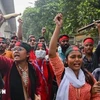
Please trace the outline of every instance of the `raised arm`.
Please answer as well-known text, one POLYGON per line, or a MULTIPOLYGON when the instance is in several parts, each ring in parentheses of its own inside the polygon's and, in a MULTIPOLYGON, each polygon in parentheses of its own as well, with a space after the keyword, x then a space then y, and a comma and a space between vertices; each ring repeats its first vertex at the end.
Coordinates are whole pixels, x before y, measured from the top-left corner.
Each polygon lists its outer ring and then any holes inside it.
POLYGON ((62 26, 63 21, 62 18, 62 14, 60 13, 56 15, 54 19, 56 26, 53 34, 50 41, 49 50, 49 56, 50 58, 54 58, 56 55, 56 50, 58 38, 60 31, 60 30, 62 26))
POLYGON ((62 14, 57 14, 55 18, 54 19, 54 20, 56 24, 56 26, 53 34, 50 41, 49 50, 49 56, 50 60, 49 58, 51 64, 53 68, 54 73, 55 73, 58 85, 59 85, 61 81, 61 77, 64 70, 64 66, 63 63, 58 55, 56 55, 56 49, 57 45, 58 35, 59 35, 63 20, 62 19, 62 14))
POLYGON ((15 34, 17 35, 19 40, 22 40, 23 29, 22 28, 23 22, 21 18, 19 18, 18 21, 19 24, 17 33, 15 34))
POLYGON ((0 28, 1 26, 5 20, 5 19, 1 13, 0 16, 0 28))
POLYGON ((99 59, 100 55, 100 23, 95 23, 96 27, 97 26, 99 37, 98 45, 95 51, 95 52, 99 59))
POLYGON ((95 23, 96 26, 98 30, 99 38, 99 42, 100 40, 100 23, 95 23))

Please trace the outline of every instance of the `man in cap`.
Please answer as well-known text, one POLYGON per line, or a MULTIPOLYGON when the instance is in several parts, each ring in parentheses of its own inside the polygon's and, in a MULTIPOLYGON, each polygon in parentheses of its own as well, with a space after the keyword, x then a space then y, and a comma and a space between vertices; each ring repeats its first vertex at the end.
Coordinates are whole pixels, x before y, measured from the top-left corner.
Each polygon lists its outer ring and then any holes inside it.
POLYGON ((67 35, 61 35, 58 40, 59 44, 58 51, 60 57, 63 62, 64 62, 64 61, 66 57, 65 56, 65 52, 69 46, 69 36, 67 35))
MULTIPOLYGON (((93 72, 94 70, 100 66, 100 42, 98 45, 94 53, 93 51, 94 43, 94 39, 90 37, 88 37, 84 39, 83 43, 84 49, 84 53, 83 60, 85 67, 89 72, 93 72)), ((98 30, 99 30, 99 29, 98 28, 98 30)))
POLYGON ((94 60, 93 62, 95 55, 94 57, 93 50, 94 42, 93 38, 89 37, 87 38, 85 38, 83 42, 84 50, 84 54, 83 58, 84 64, 87 70, 91 72, 94 70, 93 65, 94 60))
POLYGON ((84 39, 83 43, 84 49, 84 54, 83 59, 85 66, 88 71, 93 72, 96 68, 100 67, 100 23, 94 23, 96 26, 98 30, 99 35, 98 33, 99 40, 98 44, 94 52, 93 51, 94 42, 93 38, 89 37, 84 39))

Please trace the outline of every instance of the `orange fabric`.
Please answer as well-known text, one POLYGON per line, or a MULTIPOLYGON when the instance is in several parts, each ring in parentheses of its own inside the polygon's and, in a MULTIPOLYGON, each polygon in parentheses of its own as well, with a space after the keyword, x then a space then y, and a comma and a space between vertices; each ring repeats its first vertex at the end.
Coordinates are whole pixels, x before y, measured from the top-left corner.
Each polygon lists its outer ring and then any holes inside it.
POLYGON ((58 52, 57 55, 55 58, 50 58, 50 62, 53 68, 54 72, 54 74, 56 75, 58 86, 60 83, 62 74, 64 70, 64 65, 62 61, 59 57, 58 52))
POLYGON ((6 50, 2 55, 2 56, 6 56, 5 57, 13 59, 13 56, 12 51, 10 51, 6 50))
MULTIPOLYGON (((97 94, 91 95, 90 90, 91 92, 91 85, 86 83, 85 84, 85 85, 78 89, 76 88, 71 84, 70 83, 69 90, 69 100, 100 100, 100 94, 97 94)), ((56 57, 52 58, 50 58, 50 62, 53 68, 54 72, 55 73, 58 85, 59 85, 61 81, 61 77, 64 70, 64 66, 61 60, 58 55, 57 53, 56 57)))

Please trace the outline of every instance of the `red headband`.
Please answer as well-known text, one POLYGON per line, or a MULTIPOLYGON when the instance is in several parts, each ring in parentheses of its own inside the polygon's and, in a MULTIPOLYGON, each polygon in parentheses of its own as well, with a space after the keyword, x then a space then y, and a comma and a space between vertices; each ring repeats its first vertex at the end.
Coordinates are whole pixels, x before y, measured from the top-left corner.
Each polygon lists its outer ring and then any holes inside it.
POLYGON ((43 45, 44 44, 40 43, 39 42, 38 47, 42 47, 43 45))
POLYGON ((94 40, 91 38, 87 38, 89 39, 84 40, 84 44, 89 43, 90 43, 94 44, 94 40))
POLYGON ((73 49, 74 51, 78 51, 80 49, 78 47, 74 46, 73 45, 73 49))
POLYGON ((60 42, 64 40, 69 40, 69 38, 65 36, 64 36, 60 38, 59 41, 60 42))
POLYGON ((3 41, 2 37, 1 39, 0 37, 0 41, 3 41))

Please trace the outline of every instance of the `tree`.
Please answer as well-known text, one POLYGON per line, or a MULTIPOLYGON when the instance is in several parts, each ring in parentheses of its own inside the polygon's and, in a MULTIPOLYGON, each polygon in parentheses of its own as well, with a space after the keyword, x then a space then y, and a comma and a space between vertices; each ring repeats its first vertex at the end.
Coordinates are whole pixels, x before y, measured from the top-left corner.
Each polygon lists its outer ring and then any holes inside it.
MULTIPOLYGON (((33 34, 38 38, 40 35, 41 37, 41 31, 42 27, 46 26, 46 32, 45 37, 48 41, 49 40, 53 32, 55 24, 54 25, 53 19, 57 13, 61 12, 62 13, 64 17, 64 21, 63 26, 61 32, 63 34, 69 34, 71 36, 75 36, 73 35, 77 34, 77 29, 82 27, 92 22, 95 20, 99 19, 100 13, 100 0, 38 0, 35 2, 35 6, 34 8, 30 7, 25 10, 23 16, 24 23, 23 26, 24 34, 25 38, 27 38, 29 34, 33 34)), ((94 31, 95 30, 91 31, 94 32, 94 31)), ((92 30, 87 30, 90 31, 92 30)))

